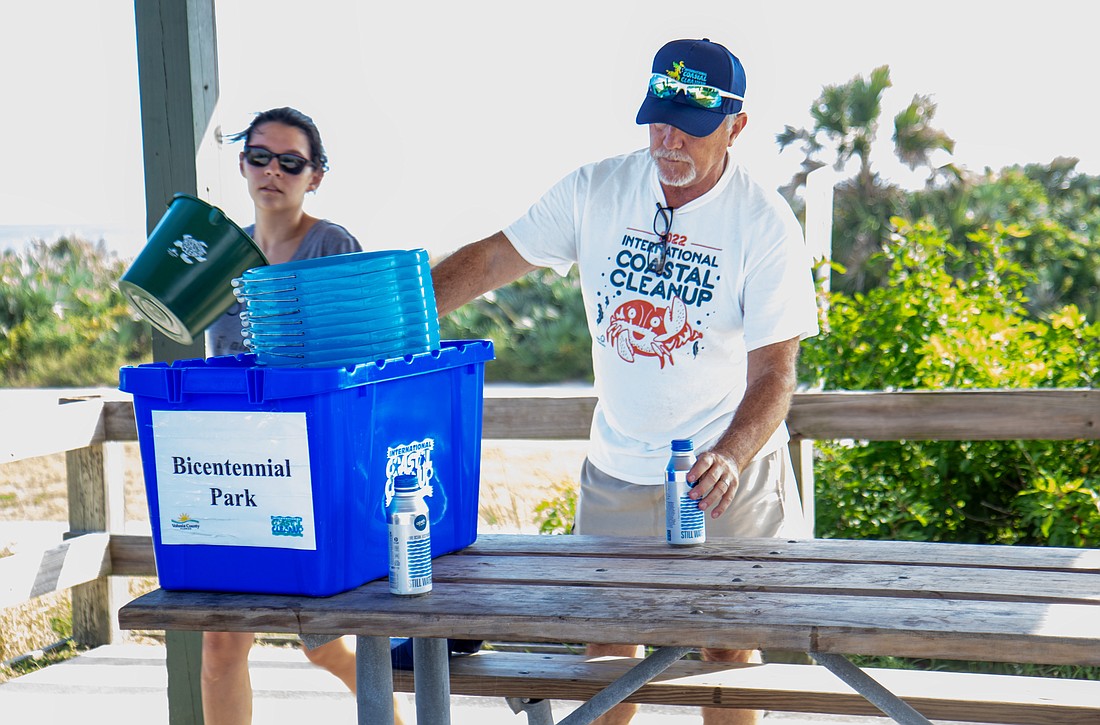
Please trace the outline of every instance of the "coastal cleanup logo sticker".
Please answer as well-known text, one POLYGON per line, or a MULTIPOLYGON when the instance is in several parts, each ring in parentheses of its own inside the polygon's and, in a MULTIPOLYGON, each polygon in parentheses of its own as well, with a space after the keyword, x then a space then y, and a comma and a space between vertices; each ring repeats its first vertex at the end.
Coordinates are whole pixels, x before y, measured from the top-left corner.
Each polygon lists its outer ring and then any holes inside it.
POLYGON ((182 513, 176 518, 171 520, 171 524, 173 529, 184 531, 196 530, 200 528, 200 521, 191 517, 188 513, 182 513))
POLYGON ((175 248, 168 249, 168 254, 178 258, 188 264, 201 263, 207 261, 207 252, 208 246, 205 242, 196 239, 188 234, 184 234, 182 239, 176 240, 173 244, 175 248))
POLYGON ((416 475, 419 482, 422 495, 433 497, 434 487, 430 484, 435 474, 432 453, 435 447, 435 439, 427 438, 423 440, 387 446, 385 506, 389 505, 394 495, 394 480, 399 475, 416 475))

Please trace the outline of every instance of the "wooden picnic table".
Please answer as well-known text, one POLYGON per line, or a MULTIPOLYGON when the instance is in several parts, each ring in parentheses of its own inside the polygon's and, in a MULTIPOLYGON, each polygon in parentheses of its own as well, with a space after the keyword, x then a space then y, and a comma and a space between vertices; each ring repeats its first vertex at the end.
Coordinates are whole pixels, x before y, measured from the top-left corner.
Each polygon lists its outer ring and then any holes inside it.
MULTIPOLYGON (((643 643, 660 648, 651 658, 673 661, 688 647, 806 651, 900 723, 928 722, 852 666, 842 655, 856 654, 1075 665, 1100 665, 1100 550, 840 540, 718 539, 697 547, 671 547, 658 539, 563 536, 484 535, 466 549, 433 561, 434 589, 427 597, 393 597, 383 579, 325 599, 295 596, 154 591, 123 607, 118 618, 125 629, 222 630, 359 635, 359 722, 378 722, 392 704, 387 637, 413 637, 417 645, 417 712, 424 722, 449 722, 445 637, 513 642, 643 643)), ((583 706, 566 721, 588 722, 599 713, 583 706)), ((642 675, 652 677, 663 665, 655 660, 642 675)), ((610 707, 607 697, 593 708, 610 707)))

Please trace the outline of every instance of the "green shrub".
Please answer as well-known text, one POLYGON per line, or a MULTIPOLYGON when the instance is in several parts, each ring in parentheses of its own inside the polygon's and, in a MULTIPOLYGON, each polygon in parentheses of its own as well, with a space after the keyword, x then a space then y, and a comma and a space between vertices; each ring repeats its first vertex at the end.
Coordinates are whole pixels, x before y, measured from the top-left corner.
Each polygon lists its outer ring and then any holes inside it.
POLYGON ((565 278, 548 269, 539 269, 508 285, 481 297, 440 320, 441 336, 445 339, 487 338, 494 341, 496 360, 485 368, 486 380, 531 383, 592 380, 591 345, 577 271, 575 266, 565 278))
POLYGON ((10 387, 68 387, 117 384, 119 366, 148 359, 151 344, 149 325, 134 319, 116 283, 126 270, 125 264, 107 251, 103 242, 96 244, 73 238, 62 238, 51 244, 39 241, 30 242, 23 252, 5 252, 0 258, 0 385, 10 387))
POLYGON ((555 487, 556 496, 550 499, 542 501, 535 506, 534 513, 535 523, 539 526, 539 534, 568 534, 572 532, 576 514, 577 492, 576 487, 567 482, 560 482, 555 487))
MULTIPOLYGON (((1071 305, 1038 320, 1028 314, 1024 291, 1034 277, 1012 261, 1005 248, 1028 230, 999 224, 972 234, 964 244, 955 243, 928 223, 909 224, 894 218, 895 231, 881 256, 889 268, 887 284, 864 293, 831 295, 822 334, 803 343, 801 377, 829 390, 1091 387, 1100 379, 1100 324, 1091 324, 1071 305)), ((817 531, 823 537, 893 539, 1093 546, 1100 545, 1100 448, 1091 442, 1063 441, 855 442, 820 441, 817 446, 817 531)))

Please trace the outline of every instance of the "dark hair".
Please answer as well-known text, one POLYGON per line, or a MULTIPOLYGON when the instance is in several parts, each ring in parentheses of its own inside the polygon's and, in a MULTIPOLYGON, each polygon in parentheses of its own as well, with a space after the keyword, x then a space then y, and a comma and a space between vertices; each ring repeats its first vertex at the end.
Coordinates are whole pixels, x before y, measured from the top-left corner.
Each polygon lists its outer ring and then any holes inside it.
POLYGON ((250 142, 251 136, 255 129, 265 123, 275 122, 300 129, 306 136, 310 145, 310 161, 317 169, 328 171, 328 160, 324 150, 318 129, 312 119, 303 113, 291 107, 282 107, 268 110, 257 114, 247 129, 229 136, 227 140, 234 142, 243 140, 246 145, 250 142))

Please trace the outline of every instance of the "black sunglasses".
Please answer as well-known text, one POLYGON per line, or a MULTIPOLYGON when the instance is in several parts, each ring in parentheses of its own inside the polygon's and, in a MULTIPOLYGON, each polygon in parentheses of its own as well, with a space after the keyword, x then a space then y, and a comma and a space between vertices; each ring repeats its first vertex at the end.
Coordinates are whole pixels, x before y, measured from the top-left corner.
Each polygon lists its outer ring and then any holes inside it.
POLYGON ((262 168, 267 166, 273 159, 277 159, 281 170, 291 175, 299 175, 312 162, 296 154, 290 153, 277 154, 265 148, 256 146, 244 146, 243 157, 250 165, 262 168))
POLYGON ((667 263, 670 234, 674 210, 671 206, 666 207, 656 203, 657 210, 653 220, 653 232, 658 238, 657 242, 651 243, 647 251, 647 271, 657 274, 662 274, 667 263))

